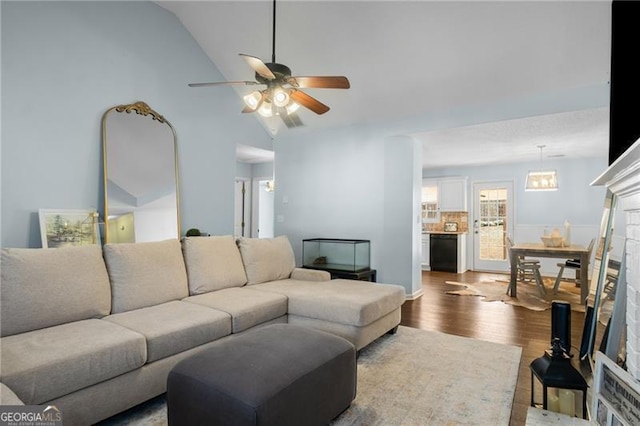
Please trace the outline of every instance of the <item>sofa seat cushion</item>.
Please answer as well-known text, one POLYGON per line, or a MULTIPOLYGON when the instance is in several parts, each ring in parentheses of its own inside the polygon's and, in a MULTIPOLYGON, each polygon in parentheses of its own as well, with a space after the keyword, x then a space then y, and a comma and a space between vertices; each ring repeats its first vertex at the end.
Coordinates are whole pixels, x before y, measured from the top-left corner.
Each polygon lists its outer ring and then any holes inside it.
POLYGON ((185 302, 193 303, 224 311, 231 315, 232 319, 232 327, 233 333, 238 333, 259 324, 269 321, 287 314, 287 297, 281 294, 258 291, 252 290, 248 288, 230 288, 205 294, 190 297, 183 300, 185 302))
POLYGON ((6 336, 81 320, 101 317, 109 314, 111 309, 111 293, 108 275, 99 245, 49 249, 36 249, 4 248, 1 255, 0 306, 0 335, 6 336))
POLYGON ((292 247, 286 236, 279 236, 275 238, 249 238, 241 237, 237 239, 237 244, 239 248, 248 280, 247 285, 250 285, 290 278, 290 276, 295 267, 295 259, 292 247))
POLYGON ((102 319, 117 324, 142 334, 146 338, 147 348, 147 363, 152 362, 215 340, 231 333, 231 320, 229 314, 199 305, 177 301, 171 301, 163 304, 112 315, 102 319))
POLYGON ((179 300, 188 296, 187 275, 180 243, 177 239, 164 241, 120 244, 105 244, 104 249, 104 256, 111 284, 112 300, 112 308, 111 313, 118 313, 156 305, 175 300, 179 300))
POLYGON ((6 337, 0 339, 2 364, 1 381, 11 388, 26 405, 39 404, 95 384, 141 367, 145 363, 147 354, 144 336, 115 324, 97 319, 89 319, 6 337))
POLYGON ((290 314, 356 326, 365 326, 394 311, 404 303, 405 297, 404 287, 390 284, 379 284, 354 280, 339 279, 320 282, 312 282, 293 280, 289 279, 255 285, 252 289, 279 293, 288 296, 288 313, 290 314))
POLYGON ((189 295, 195 295, 232 287, 240 287, 247 283, 247 279, 239 250, 233 236, 215 236, 213 237, 185 237, 182 241, 182 248, 188 277, 189 295))

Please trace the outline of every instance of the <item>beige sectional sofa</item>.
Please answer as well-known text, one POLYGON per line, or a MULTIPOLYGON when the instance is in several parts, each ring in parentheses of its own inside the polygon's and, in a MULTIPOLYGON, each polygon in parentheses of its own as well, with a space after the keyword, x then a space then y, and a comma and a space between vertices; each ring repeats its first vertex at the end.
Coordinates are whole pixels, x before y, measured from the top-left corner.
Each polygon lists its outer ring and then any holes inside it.
POLYGON ((0 404, 54 405, 62 411, 65 425, 95 423, 165 392, 168 373, 177 362, 208 347, 218 339, 271 323, 286 322, 318 328, 345 337, 360 349, 400 324, 400 307, 405 299, 403 286, 346 280, 330 280, 327 272, 296 268, 293 252, 287 238, 256 239, 225 237, 194 237, 160 242, 46 249, 2 249, 0 304, 0 404))

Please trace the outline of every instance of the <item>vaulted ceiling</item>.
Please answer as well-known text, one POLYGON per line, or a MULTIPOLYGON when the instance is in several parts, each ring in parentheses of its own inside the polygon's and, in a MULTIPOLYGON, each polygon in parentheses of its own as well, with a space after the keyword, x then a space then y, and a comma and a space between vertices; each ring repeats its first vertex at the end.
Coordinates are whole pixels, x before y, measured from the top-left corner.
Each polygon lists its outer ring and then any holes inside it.
MULTIPOLYGON (((275 133, 312 131, 364 123, 397 122, 413 117, 427 117, 431 114, 547 94, 607 85, 610 77, 611 1, 496 1, 311 1, 289 0, 277 2, 276 60, 291 67, 294 75, 346 75, 352 83, 350 90, 308 89, 308 93, 332 108, 320 117, 307 110, 299 114, 306 127, 290 129, 270 121, 264 122, 266 129, 275 133)), ((550 111, 536 116, 435 131, 413 131, 412 135, 424 141, 425 167, 536 160, 539 144, 546 144, 545 154, 570 157, 606 156, 608 144, 608 104, 581 106, 578 98, 573 111, 550 111), (446 143, 447 150, 433 149, 446 143)), ((156 2, 177 16, 227 80, 253 80, 253 73, 238 53, 251 54, 269 62, 271 58, 272 1, 162 1, 156 2)), ((242 110, 241 95, 248 93, 253 87, 236 87, 239 102, 228 107, 242 110)), ((192 82, 219 81, 215 76, 193 74, 192 82)), ((211 87, 192 90, 205 90, 216 97, 216 90, 233 90, 228 88, 211 87)))

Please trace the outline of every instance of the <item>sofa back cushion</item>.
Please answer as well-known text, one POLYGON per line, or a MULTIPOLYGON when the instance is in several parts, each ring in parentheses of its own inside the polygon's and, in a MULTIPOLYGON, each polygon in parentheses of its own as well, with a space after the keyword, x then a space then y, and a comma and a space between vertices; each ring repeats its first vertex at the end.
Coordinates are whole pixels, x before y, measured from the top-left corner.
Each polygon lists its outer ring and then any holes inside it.
POLYGON ((195 295, 232 287, 240 287, 247 283, 247 279, 239 250, 232 236, 216 236, 212 237, 185 237, 182 241, 182 248, 187 271, 189 291, 190 295, 195 295))
POLYGON ((188 297, 188 291, 186 271, 182 255, 180 242, 176 239, 157 242, 151 242, 120 244, 105 244, 103 251, 111 284, 112 302, 112 314, 155 305, 188 297))
POLYGON ((109 314, 111 306, 111 296, 108 275, 99 245, 93 245, 48 249, 3 248, 1 254, 0 309, 0 336, 11 335, 85 319, 102 317, 109 314))
POLYGON ((293 251, 287 236, 280 236, 275 238, 269 239, 248 238, 242 237, 238 238, 237 242, 242 258, 249 285, 289 278, 295 266, 295 259, 293 251))

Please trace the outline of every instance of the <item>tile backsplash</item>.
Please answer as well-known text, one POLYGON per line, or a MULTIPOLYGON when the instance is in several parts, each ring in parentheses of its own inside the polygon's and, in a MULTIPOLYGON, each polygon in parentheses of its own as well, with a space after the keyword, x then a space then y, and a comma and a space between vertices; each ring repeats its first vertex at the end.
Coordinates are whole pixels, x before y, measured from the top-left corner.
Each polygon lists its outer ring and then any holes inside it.
POLYGON ((434 223, 423 223, 423 230, 433 232, 443 232, 444 228, 445 222, 454 222, 458 224, 458 232, 468 232, 468 212, 442 212, 440 215, 440 222, 434 223))

